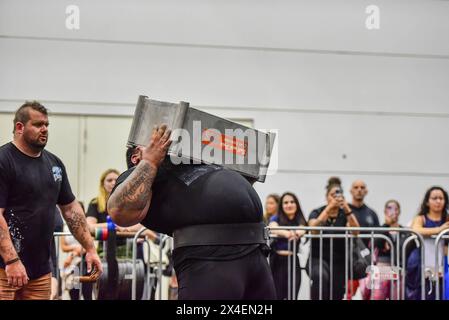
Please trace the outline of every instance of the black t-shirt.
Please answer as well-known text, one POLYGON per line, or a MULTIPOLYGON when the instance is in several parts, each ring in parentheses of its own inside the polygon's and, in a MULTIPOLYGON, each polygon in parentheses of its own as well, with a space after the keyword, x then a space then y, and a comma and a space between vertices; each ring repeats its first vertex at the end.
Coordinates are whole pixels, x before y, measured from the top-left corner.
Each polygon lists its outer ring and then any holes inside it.
MULTIPOLYGON (((380 227, 380 225, 378 217, 376 213, 370 208, 365 204, 364 204, 360 207, 356 207, 351 204, 349 204, 350 207, 353 212, 359 223, 360 227, 380 227)), ((363 239, 362 240, 366 246, 370 248, 371 246, 370 239, 363 239)), ((368 232, 360 232, 363 233, 370 233, 368 232)))
POLYGON ((64 222, 62 218, 60 210, 56 207, 55 210, 55 217, 54 232, 63 232, 64 226, 64 222))
MULTIPOLYGON (((55 241, 59 241, 60 237, 56 237, 56 239, 54 239, 51 242, 50 261, 52 276, 55 277, 57 276, 57 263, 58 263, 57 259, 56 246, 55 241)), ((63 232, 64 224, 63 220, 61 216, 60 210, 56 207, 55 210, 55 217, 54 232, 63 232)))
MULTIPOLYGON (((345 259, 345 238, 333 238, 333 258, 334 262, 343 263, 345 259)), ((321 226, 326 227, 347 227, 347 219, 343 209, 339 209, 339 213, 335 219, 330 218, 321 226)), ((322 253, 323 260, 329 262, 330 260, 330 244, 331 240, 328 238, 323 238, 322 242, 323 246, 322 253)), ((320 240, 317 238, 312 238, 312 259, 319 259, 320 253, 320 240)), ((312 211, 309 216, 309 221, 312 219, 317 219, 326 207, 324 206, 319 208, 312 211)), ((323 231, 323 234, 344 234, 344 231, 323 231)), ((349 239, 348 244, 349 246, 349 239)))
POLYGON ((357 219, 360 225, 360 227, 379 227, 380 225, 378 217, 375 211, 374 211, 365 204, 364 204, 360 207, 356 207, 351 204, 349 204, 350 207, 357 219))
POLYGON ((88 206, 88 211, 87 209, 86 217, 92 217, 97 219, 97 223, 106 223, 107 221, 107 212, 100 212, 98 209, 98 203, 97 198, 95 198, 91 200, 88 206))
MULTIPOLYGON (((177 229, 187 226, 205 224, 224 224, 261 222, 263 209, 258 195, 249 182, 242 176, 236 172, 219 167, 203 165, 182 165, 173 167, 160 167, 152 188, 152 196, 150 209, 141 223, 149 229, 170 235, 177 229)), ((234 246, 201 246, 177 248, 174 252, 175 267, 187 259, 220 260, 231 260, 242 256, 254 250, 258 245, 238 245, 234 246)), ((117 180, 116 187, 121 183, 134 171, 133 167, 120 176, 117 180)))
MULTIPOLYGON (((66 205, 75 200, 68 179, 65 168, 61 160, 50 152, 43 150, 40 156, 36 158, 30 157, 22 153, 10 142, 0 148, 0 207, 5 209, 4 216, 9 227, 11 236, 14 246, 20 257, 30 279, 35 279, 50 272, 50 251, 55 223, 55 204, 66 205)), ((0 256, 0 268, 4 268, 4 261, 0 256)))

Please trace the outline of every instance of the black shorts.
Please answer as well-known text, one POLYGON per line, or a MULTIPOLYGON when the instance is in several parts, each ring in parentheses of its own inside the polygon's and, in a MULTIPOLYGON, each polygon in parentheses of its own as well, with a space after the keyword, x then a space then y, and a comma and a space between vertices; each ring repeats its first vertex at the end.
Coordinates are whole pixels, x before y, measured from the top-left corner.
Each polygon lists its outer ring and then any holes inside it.
POLYGON ((266 257, 263 253, 261 249, 257 248, 245 256, 231 260, 196 260, 190 259, 183 262, 183 266, 177 270, 178 286, 178 300, 184 300, 276 300, 276 294, 273 280, 270 268, 266 257))

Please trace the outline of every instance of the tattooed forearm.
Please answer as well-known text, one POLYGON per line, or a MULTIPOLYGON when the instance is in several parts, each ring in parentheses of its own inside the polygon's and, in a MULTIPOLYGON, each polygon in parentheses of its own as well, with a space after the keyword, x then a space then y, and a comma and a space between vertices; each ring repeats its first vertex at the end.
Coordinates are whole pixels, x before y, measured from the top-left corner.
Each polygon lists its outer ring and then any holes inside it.
POLYGON ((86 219, 82 211, 74 205, 74 206, 65 212, 64 217, 68 226, 70 231, 78 241, 86 250, 94 248, 93 240, 90 234, 86 219))
POLYGON ((2 257, 4 261, 12 260, 13 259, 17 257, 18 255, 13 245, 9 231, 9 229, 5 219, 4 218, 2 214, 0 214, 0 254, 2 257))
POLYGON ((145 161, 141 161, 132 174, 120 185, 117 188, 109 200, 108 204, 108 208, 116 208, 122 211, 132 210, 135 211, 143 210, 151 198, 152 185, 154 181, 157 171, 157 169, 153 167, 145 161))

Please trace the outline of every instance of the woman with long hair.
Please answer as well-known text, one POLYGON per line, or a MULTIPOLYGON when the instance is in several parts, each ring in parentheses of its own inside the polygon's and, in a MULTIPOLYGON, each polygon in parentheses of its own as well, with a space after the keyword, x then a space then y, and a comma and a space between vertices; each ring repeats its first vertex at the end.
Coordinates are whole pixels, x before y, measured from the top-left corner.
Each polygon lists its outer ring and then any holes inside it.
MULTIPOLYGON (((120 173, 115 169, 108 169, 101 174, 99 184, 98 195, 90 201, 86 214, 87 222, 92 232, 95 228, 100 227, 102 228, 107 227, 107 218, 108 214, 106 206, 107 201, 115 185, 117 179, 120 173)), ((116 253, 118 257, 122 257, 126 256, 126 238, 117 238, 117 242, 116 253)), ((98 246, 98 251, 101 255, 103 251, 103 246, 101 241, 98 246)), ((123 231, 123 228, 117 226, 116 231, 123 231)))
MULTIPOLYGON (((444 230, 449 228, 448 213, 448 192, 442 188, 437 186, 433 186, 426 191, 425 195, 420 207, 418 214, 414 219, 412 223, 412 229, 421 234, 424 238, 424 244, 425 252, 424 263, 426 270, 432 270, 433 274, 439 274, 439 270, 434 270, 434 260, 436 255, 433 236, 437 235, 444 230)), ((407 279, 406 286, 406 298, 412 300, 419 300, 421 297, 421 259, 420 250, 416 248, 411 253, 407 261, 407 270, 406 275, 407 279)), ((435 290, 430 290, 434 285, 430 279, 426 279, 426 300, 431 300, 435 299, 435 290)), ((443 240, 438 249, 440 252, 444 251, 444 255, 447 255, 447 246, 443 248, 443 240)), ((441 284, 440 289, 443 289, 441 284)))
MULTIPOLYGON (((299 239, 304 235, 305 231, 293 230, 273 230, 271 233, 277 237, 272 244, 273 252, 270 258, 270 264, 276 289, 278 299, 283 300, 288 298, 288 273, 289 267, 288 265, 289 257, 292 264, 290 268, 295 274, 296 280, 293 297, 297 296, 301 281, 301 270, 299 262, 298 255, 293 256, 293 242, 297 241, 297 248, 299 248, 299 239), (293 261, 296 260, 296 267, 293 271, 293 261)), ((298 198, 294 193, 286 192, 281 196, 278 214, 272 217, 268 226, 274 227, 285 226, 307 226, 307 222, 303 214, 298 198)), ((293 279, 293 274, 291 274, 289 279, 293 279)))

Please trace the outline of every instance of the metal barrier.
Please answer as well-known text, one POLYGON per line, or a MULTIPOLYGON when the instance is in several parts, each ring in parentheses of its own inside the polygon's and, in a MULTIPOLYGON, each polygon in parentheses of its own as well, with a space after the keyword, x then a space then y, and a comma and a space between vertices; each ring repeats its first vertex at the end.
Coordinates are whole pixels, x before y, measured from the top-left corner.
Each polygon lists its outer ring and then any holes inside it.
MULTIPOLYGON (((424 239, 422 235, 409 228, 398 228, 328 227, 305 227, 301 226, 295 227, 281 226, 277 227, 266 227, 270 231, 279 230, 306 231, 302 237, 306 239, 319 239, 319 300, 323 299, 323 239, 329 239, 330 250, 329 254, 330 286, 330 299, 333 299, 333 249, 334 239, 344 239, 345 257, 345 293, 348 292, 348 281, 353 274, 353 239, 370 239, 371 247, 371 266, 374 266, 373 255, 374 239, 382 239, 388 242, 390 247, 390 266, 394 266, 395 257, 396 255, 396 266, 399 273, 397 289, 396 298, 401 299, 405 298, 406 277, 405 272, 407 248, 413 241, 417 242, 421 256, 421 299, 425 301, 425 265, 424 261, 425 253, 424 239), (402 253, 400 241, 396 241, 396 246, 390 238, 383 233, 389 232, 406 233, 412 234, 402 242, 402 253), (351 234, 354 232, 364 232, 357 235, 351 234), (399 265, 402 260, 404 268, 399 265)), ((296 272, 291 272, 296 269, 296 259, 298 252, 297 241, 288 241, 288 250, 294 253, 288 256, 288 300, 297 299, 298 292, 294 289, 296 282, 296 272)), ((162 235, 159 247, 159 257, 157 274, 150 274, 150 259, 148 259, 146 281, 148 288, 148 297, 152 297, 150 287, 151 277, 155 277, 159 286, 159 300, 162 296, 162 272, 163 268, 162 253, 165 243, 173 238, 166 235, 162 235)), ((434 269, 436 276, 436 300, 440 300, 440 291, 439 270, 441 263, 439 246, 442 239, 449 239, 449 228, 436 235, 435 242, 435 260, 434 269)), ((137 240, 142 237, 142 233, 147 230, 144 226, 134 236, 132 243, 132 299, 136 301, 137 281, 136 269, 137 259, 137 240)), ((313 285, 312 277, 313 265, 312 261, 313 253, 311 244, 308 259, 308 265, 311 290, 313 285)), ((62 236, 72 236, 71 232, 55 232, 53 237, 58 238, 62 236)), ((60 244, 57 240, 55 244, 58 262, 59 261, 60 244)), ((443 288, 443 296, 445 296, 444 284, 446 280, 444 269, 442 274, 443 288)), ((61 276, 59 266, 56 271, 58 283, 60 283, 61 276)), ((83 274, 83 255, 80 265, 80 274, 83 274)), ((390 285, 390 297, 393 297, 394 285, 390 285)), ((82 283, 79 283, 79 298, 82 294, 82 283)), ((151 248, 148 244, 148 256, 150 257, 151 248)), ((371 276, 371 289, 374 281, 371 276)), ((371 290, 371 299, 373 296, 373 290, 371 290)), ((394 279, 390 279, 392 284, 394 279)))
MULTIPOLYGON (((349 255, 349 266, 351 277, 353 276, 352 263, 351 265, 352 257, 352 240, 355 238, 378 238, 386 240, 390 245, 390 247, 394 247, 392 240, 383 234, 377 234, 369 235, 361 234, 357 236, 348 234, 349 235, 337 234, 324 234, 320 231, 320 235, 310 234, 305 234, 301 237, 310 239, 319 238, 321 243, 323 238, 327 238, 330 239, 330 278, 333 279, 333 239, 338 238, 349 238, 351 243, 350 242, 349 248, 351 252, 349 255)), ((296 263, 295 252, 297 252, 297 246, 296 241, 288 241, 288 251, 291 251, 293 245, 293 254, 288 256, 288 300, 296 300, 296 289, 294 292, 292 287, 296 282, 296 273, 290 271, 296 269, 296 263), (293 266, 292 266, 291 259, 293 259, 293 266)), ((320 270, 319 274, 322 275, 322 245, 320 245, 320 270)), ((390 265, 394 265, 394 258, 393 251, 390 251, 390 265)), ((312 275, 312 264, 309 259, 309 275, 312 275)), ((330 288, 331 300, 332 298, 332 280, 330 283, 330 288)), ((320 301, 322 298, 322 289, 320 286, 320 301)), ((371 265, 373 265, 373 255, 371 255, 371 265)), ((310 247, 309 255, 312 256, 312 250, 310 247)), ((320 283, 322 283, 322 279, 320 278, 320 283)), ((392 286, 390 290, 393 290, 392 286)), ((371 280, 373 283, 374 279, 371 280)), ((393 295, 391 291, 391 296, 393 295)))
MULTIPOLYGON (((137 241, 141 234, 148 228, 142 227, 135 235, 133 239, 132 246, 132 263, 133 267, 132 276, 132 300, 136 300, 137 290, 137 275, 136 271, 137 265, 137 241)), ((147 272, 149 272, 149 268, 148 267, 147 272)), ((149 249, 150 251, 150 246, 149 249)))
MULTIPOLYGON (((371 245, 371 270, 373 270, 374 263, 373 258, 374 238, 380 238, 387 241, 390 245, 390 265, 394 267, 394 253, 396 253, 396 264, 397 270, 401 270, 399 257, 400 241, 396 241, 396 248, 391 240, 384 233, 388 232, 407 233, 414 234, 404 242, 402 256, 402 262, 406 264, 405 253, 406 246, 414 239, 418 240, 421 257, 421 299, 425 300, 425 277, 424 258, 425 254, 424 241, 422 235, 411 229, 407 228, 387 228, 383 227, 375 228, 353 227, 309 227, 301 226, 295 227, 279 226, 277 227, 268 227, 269 231, 280 230, 307 231, 303 236, 304 238, 319 239, 319 282, 318 295, 320 300, 322 300, 323 294, 323 283, 322 279, 323 271, 323 239, 329 239, 330 254, 330 279, 329 283, 330 287, 330 299, 333 299, 333 249, 333 240, 339 238, 344 238, 345 258, 344 262, 345 276, 345 293, 348 293, 348 285, 349 275, 353 276, 353 240, 358 238, 365 239, 370 239, 371 245), (351 234, 354 232, 364 232, 357 235, 351 234)), ((296 282, 296 272, 291 273, 292 264, 295 271, 297 251, 296 241, 289 241, 289 246, 288 250, 293 252, 288 261, 288 299, 296 299, 297 292, 292 292, 296 282), (293 263, 290 262, 293 257, 293 263)), ((312 290, 312 272, 313 258, 312 245, 310 245, 309 260, 309 267, 310 287, 312 290)), ((405 272, 402 272, 402 298, 404 298, 405 290, 405 272)), ((400 287, 398 283, 397 288, 397 297, 400 298, 400 287)), ((393 296, 393 285, 390 288, 390 295, 393 296)), ((374 277, 370 277, 371 285, 373 285, 374 277)), ((371 299, 373 296, 373 290, 371 290, 371 299)))
MULTIPOLYGON (((436 236, 435 243, 435 266, 434 271, 436 275, 436 293, 435 298, 436 300, 440 300, 440 283, 439 278, 440 258, 439 245, 442 239, 449 239, 449 229, 446 229, 441 232, 436 236)), ((442 278, 443 288, 442 292, 443 296, 443 300, 445 297, 445 283, 446 279, 444 267, 444 259, 443 261, 443 267, 442 278)))
MULTIPOLYGON (((137 239, 142 237, 142 233, 147 229, 144 227, 136 233, 132 239, 132 275, 131 290, 132 300, 136 300, 137 290, 137 239)), ((160 260, 157 262, 158 268, 157 276, 150 273, 150 259, 148 259, 147 264, 146 284, 148 289, 148 300, 152 294, 150 283, 153 276, 161 284, 163 265, 162 256, 162 249, 165 243, 171 239, 170 237, 163 235, 160 242, 159 251, 160 260)), ((59 293, 59 284, 61 283, 60 256, 60 243, 59 238, 62 236, 68 236, 73 237, 72 233, 68 232, 55 232, 53 234, 55 243, 57 266, 56 273, 58 284, 58 295, 59 293)), ((82 282, 77 281, 79 277, 74 277, 74 284, 77 288, 80 300, 82 296, 82 282)), ((84 255, 81 255, 81 261, 79 267, 79 275, 84 274, 84 255)), ((145 238, 143 241, 148 243, 148 256, 150 257, 151 246, 149 244, 149 240, 145 238)), ((162 293, 161 285, 159 285, 159 300, 162 293)))
MULTIPOLYGON (((415 234, 410 236, 404 241, 402 249, 402 260, 405 264, 406 262, 406 250, 408 246, 411 241, 415 241, 418 239, 416 235, 415 234)), ((402 293, 402 297, 401 295, 402 300, 405 300, 405 293, 406 287, 405 289, 406 280, 406 276, 405 272, 402 272, 402 283, 401 281, 402 287, 401 285, 402 293)), ((421 259, 422 263, 421 268, 423 272, 424 269, 423 267, 424 263, 424 262, 422 258, 421 259)), ((421 284, 424 289, 425 291, 423 284, 421 284)), ((423 257, 422 254, 421 257, 423 257)))
MULTIPOLYGON (((73 288, 79 290, 78 293, 79 294, 78 299, 81 299, 82 295, 83 287, 83 283, 79 281, 80 276, 84 274, 85 263, 85 259, 84 255, 81 255, 81 260, 79 264, 76 274, 73 278, 73 288)), ((60 241, 55 241, 57 265, 56 276, 57 274, 58 288, 61 282, 60 259, 60 241)), ((132 277, 128 278, 126 274, 124 274, 124 278, 121 280, 125 281, 128 279, 135 280, 137 277, 136 271, 138 266, 134 260, 132 265, 128 270, 132 272, 132 277)), ((93 288, 94 289, 93 293, 98 299, 98 286, 101 281, 108 281, 107 273, 106 275, 105 273, 101 276, 105 279, 99 278, 93 288)), ((65 236, 74 237, 70 232, 56 232, 53 234, 55 240, 60 237, 65 236)), ((133 289, 130 288, 131 295, 137 291, 135 283, 132 283, 133 289)), ((131 235, 124 232, 122 236, 127 237, 131 235)), ((140 264, 140 271, 139 276, 142 277, 142 269, 140 264)), ((103 267, 106 267, 105 262, 102 258, 103 267)), ((104 252, 107 252, 106 247, 104 252)), ((136 235, 138 238, 139 234, 136 235)), ((121 290, 119 293, 121 294, 121 290)), ((128 272, 127 270, 124 271, 128 272)), ((107 270, 104 271, 107 272, 107 270)))
MULTIPOLYGON (((61 278, 59 264, 60 243, 60 241, 56 241, 55 242, 56 255, 57 265, 56 271, 58 286, 58 292, 59 290, 59 285, 61 282, 61 278)), ((53 234, 54 240, 58 239, 63 236, 73 236, 71 232, 54 232, 53 234)), ((85 256, 81 255, 80 270, 80 275, 83 274, 84 261, 84 257, 85 256)), ((74 283, 79 286, 79 293, 78 291, 79 296, 79 300, 81 300, 82 294, 82 283, 78 281, 77 283, 74 283)))
POLYGON ((147 270, 146 275, 147 298, 147 300, 150 300, 152 295, 152 288, 153 290, 152 280, 156 281, 156 277, 151 271, 151 263, 150 259, 151 253, 151 248, 150 241, 146 238, 145 237, 144 243, 146 243, 148 248, 147 270))
POLYGON ((159 247, 159 263, 158 274, 159 294, 159 300, 163 299, 162 298, 162 263, 163 265, 162 258, 162 251, 165 244, 165 243, 171 239, 172 238, 164 234, 162 234, 159 247))
MULTIPOLYGON (((137 282, 136 268, 137 260, 137 241, 139 237, 141 237, 142 233, 148 229, 144 226, 136 233, 133 239, 132 246, 132 254, 133 252, 132 261, 133 266, 132 283, 132 300, 136 300, 137 282)), ((163 234, 161 237, 159 247, 159 258, 156 278, 156 282, 159 286, 159 300, 162 296, 162 274, 163 264, 162 257, 164 244, 172 238, 163 234)), ((152 297, 151 296, 152 291, 150 284, 150 279, 155 276, 150 272, 150 260, 151 246, 149 245, 148 240, 144 240, 148 243, 148 250, 147 273, 147 280, 148 298, 152 297)))
MULTIPOLYGON (((371 239, 378 238, 386 240, 390 245, 390 247, 394 247, 393 243, 390 238, 389 238, 383 234, 375 234, 371 235, 361 234, 356 236, 351 234, 324 234, 320 233, 320 235, 307 234, 303 237, 310 238, 319 238, 321 243, 323 238, 329 238, 331 243, 330 254, 330 278, 333 279, 333 251, 332 253, 333 241, 334 239, 343 238, 345 239, 345 247, 348 248, 347 240, 349 240, 349 246, 350 254, 345 256, 346 261, 349 257, 348 265, 349 263, 349 273, 345 271, 346 283, 353 278, 353 239, 356 238, 367 239, 371 239), (348 274, 352 275, 349 279, 348 274)), ((322 246, 320 246, 320 271, 319 273, 322 277, 322 246)), ((390 252, 390 265, 394 265, 394 255, 392 249, 390 252)), ((332 300, 332 280, 330 283, 330 297, 332 300)), ((312 274, 312 263, 309 263, 309 274, 312 274)), ((373 259, 373 254, 371 254, 371 266, 374 266, 373 259)), ((322 288, 320 285, 320 297, 319 299, 322 300, 322 288)), ((373 286, 374 279, 371 277, 371 286, 373 286)), ((322 278, 320 278, 320 284, 322 283, 322 278)), ((371 295, 374 293, 371 289, 371 295)), ((355 292, 350 292, 353 294, 355 292)), ((312 255, 310 252, 310 256, 312 255)), ((391 294, 392 297, 392 291, 391 294)))

